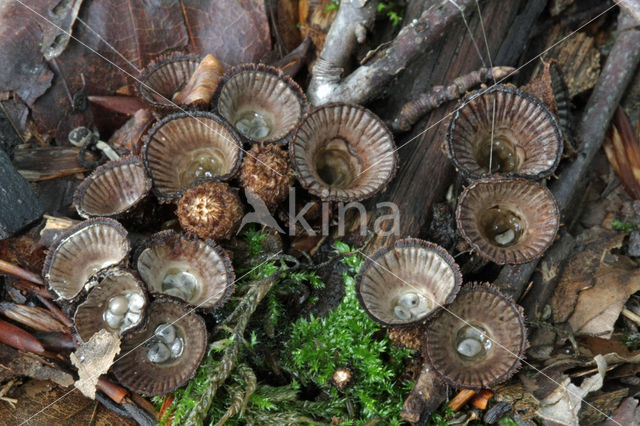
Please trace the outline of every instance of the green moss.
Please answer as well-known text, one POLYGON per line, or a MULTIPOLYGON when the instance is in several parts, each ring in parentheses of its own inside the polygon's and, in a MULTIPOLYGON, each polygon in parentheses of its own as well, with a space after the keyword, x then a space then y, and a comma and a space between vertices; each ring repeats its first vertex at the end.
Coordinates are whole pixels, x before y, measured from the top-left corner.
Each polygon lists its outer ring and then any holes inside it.
MULTIPOLYGON (((329 395, 329 403, 333 410, 333 415, 343 420, 344 424, 360 424, 373 419, 384 419, 386 423, 392 425, 401 423, 400 411, 409 386, 400 379, 404 366, 404 360, 410 355, 409 351, 392 346, 377 323, 373 322, 361 308, 355 294, 355 277, 363 260, 359 254, 345 256, 342 262, 350 267, 344 273, 345 296, 340 304, 325 318, 300 318, 291 325, 290 339, 285 345, 285 353, 282 357, 285 367, 301 380, 304 385, 314 384, 329 395), (354 371, 354 384, 343 393, 331 386, 330 379, 336 368, 348 366, 354 371), (353 413, 352 419, 349 410, 353 413)), ((344 254, 353 251, 345 244, 339 243, 335 245, 336 252, 344 254)))

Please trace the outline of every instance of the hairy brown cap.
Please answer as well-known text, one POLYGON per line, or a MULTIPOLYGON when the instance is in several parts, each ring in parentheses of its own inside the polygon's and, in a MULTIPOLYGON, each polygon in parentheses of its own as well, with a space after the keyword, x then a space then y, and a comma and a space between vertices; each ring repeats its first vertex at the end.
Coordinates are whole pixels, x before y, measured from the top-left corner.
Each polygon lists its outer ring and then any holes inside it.
POLYGON ((185 231, 196 235, 201 238, 217 240, 228 239, 236 233, 243 215, 242 203, 237 193, 230 188, 228 184, 219 182, 205 182, 188 189, 180 199, 178 203, 177 213, 180 224, 185 231))
POLYGON ((387 329, 387 333, 390 340, 395 343, 406 348, 414 350, 422 350, 424 345, 425 329, 422 324, 418 324, 418 325, 406 327, 390 327, 387 329))
POLYGON ((251 191, 265 203, 270 208, 275 206, 287 198, 289 187, 293 185, 294 179, 293 172, 289 163, 289 153, 276 145, 253 145, 244 159, 241 168, 239 178, 242 186, 246 189, 251 191))

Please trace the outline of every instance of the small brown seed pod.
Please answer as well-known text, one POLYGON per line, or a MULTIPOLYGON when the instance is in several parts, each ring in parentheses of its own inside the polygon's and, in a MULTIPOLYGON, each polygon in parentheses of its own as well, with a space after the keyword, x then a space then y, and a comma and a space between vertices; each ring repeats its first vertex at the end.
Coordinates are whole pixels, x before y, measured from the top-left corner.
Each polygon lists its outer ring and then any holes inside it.
POLYGON ((287 198, 289 187, 293 185, 294 181, 294 175, 289 163, 289 153, 276 145, 253 145, 244 159, 241 168, 239 178, 242 186, 246 189, 251 191, 265 203, 270 209, 287 198))
POLYGON ((223 240, 231 238, 237 230, 243 215, 243 209, 241 201, 237 193, 230 188, 228 184, 219 182, 205 182, 188 189, 178 202, 177 213, 180 224, 185 231, 196 235, 203 239, 223 240))

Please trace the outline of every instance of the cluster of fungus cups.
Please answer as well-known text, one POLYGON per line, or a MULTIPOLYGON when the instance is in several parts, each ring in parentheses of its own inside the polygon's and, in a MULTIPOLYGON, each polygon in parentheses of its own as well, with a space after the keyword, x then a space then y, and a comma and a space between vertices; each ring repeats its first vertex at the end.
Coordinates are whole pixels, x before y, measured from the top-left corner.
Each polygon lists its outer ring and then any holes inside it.
MULTIPOLYGON (((359 105, 331 104, 310 111, 302 89, 279 69, 259 64, 239 65, 223 75, 221 65, 210 55, 202 59, 191 55, 176 54, 154 61, 142 74, 137 93, 150 106, 155 123, 147 125, 139 154, 106 163, 85 178, 75 193, 74 203, 80 217, 91 218, 68 230, 50 249, 43 274, 48 286, 74 310, 75 329, 84 342, 104 328, 122 338, 122 352, 110 370, 126 388, 147 395, 162 395, 183 385, 193 376, 205 353, 208 330, 198 313, 218 309, 229 299, 234 289, 235 275, 227 254, 216 242, 235 236, 244 213, 243 200, 233 184, 240 183, 250 204, 255 196, 271 211, 286 199, 296 177, 311 194, 330 201, 364 200, 381 190, 394 175, 397 161, 392 134, 377 116, 359 105), (130 270, 128 265, 130 250, 126 229, 114 219, 129 219, 151 193, 159 203, 173 203, 182 232, 160 231, 138 245, 130 270)), ((398 295, 392 314, 397 321, 418 321, 433 313, 432 294, 408 291, 398 295)), ((438 301, 449 302, 460 285, 459 271, 442 271, 450 288, 433 292, 438 301)), ((431 246, 415 262, 432 262, 435 268, 456 264, 447 258, 442 265, 429 256, 444 255, 431 246)))
POLYGON ((456 216, 458 231, 468 244, 483 257, 499 264, 512 264, 525 263, 541 256, 554 240, 559 226, 559 212, 555 199, 548 189, 535 181, 549 176, 557 167, 561 158, 564 142, 558 121, 550 109, 539 99, 512 86, 497 85, 471 94, 464 99, 453 115, 447 135, 447 149, 450 158, 463 177, 471 180, 471 184, 465 188, 458 201, 456 216))
POLYGON ((476 389, 485 388, 506 380, 519 368, 527 343, 526 332, 522 310, 510 299, 488 284, 468 284, 461 287, 462 279, 459 269, 452 257, 442 248, 434 244, 417 239, 404 239, 396 242, 392 247, 381 249, 371 256, 363 266, 355 288, 361 305, 373 320, 385 326, 406 346, 423 350, 426 360, 441 380, 456 387, 476 389))
POLYGON ((220 307, 231 296, 235 277, 231 263, 225 252, 213 242, 171 231, 164 231, 154 235, 139 249, 135 271, 127 269, 130 248, 126 230, 115 220, 108 218, 94 218, 82 222, 70 228, 51 246, 44 265, 43 276, 48 287, 74 310, 73 318, 75 329, 81 341, 88 341, 96 333, 103 330, 122 336, 122 355, 111 368, 120 382, 129 389, 151 395, 163 394, 183 385, 193 376, 204 354, 207 342, 207 334, 204 322, 191 306, 202 309, 214 309, 220 307))

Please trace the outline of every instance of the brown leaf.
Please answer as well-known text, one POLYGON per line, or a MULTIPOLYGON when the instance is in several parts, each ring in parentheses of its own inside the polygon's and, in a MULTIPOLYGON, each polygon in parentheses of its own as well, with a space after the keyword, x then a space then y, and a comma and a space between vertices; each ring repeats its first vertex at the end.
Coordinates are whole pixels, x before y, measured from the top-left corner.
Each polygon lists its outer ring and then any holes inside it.
POLYGON ((181 0, 184 17, 188 29, 190 46, 192 50, 200 55, 213 54, 223 65, 225 69, 238 64, 258 61, 271 47, 271 37, 266 13, 265 2, 261 0, 218 0, 214 1, 200 0, 181 0))
POLYGON ((137 425, 134 421, 122 418, 109 410, 99 403, 83 396, 78 392, 70 392, 66 389, 61 388, 47 381, 31 380, 11 392, 10 396, 19 400, 19 409, 13 409, 7 404, 0 403, 0 417, 4 425, 9 426, 19 425, 28 421, 28 425, 37 426, 53 425, 60 426, 73 426, 81 424, 86 425, 92 424, 99 425, 137 425))
POLYGON ((608 338, 613 331, 615 323, 630 295, 640 290, 640 270, 635 263, 631 262, 628 258, 621 257, 614 265, 602 265, 596 271, 590 288, 580 291, 574 311, 568 321, 575 333, 597 336, 608 338))
POLYGON ((640 199, 640 144, 624 111, 619 106, 615 113, 614 119, 609 131, 603 147, 611 165, 619 177, 627 193, 635 200, 640 199))
POLYGON ((618 408, 614 411, 612 416, 604 422, 603 421, 602 426, 626 425, 629 426, 640 426, 640 408, 638 405, 638 400, 631 397, 624 399, 618 408))
POLYGON ((58 0, 60 1, 50 3, 48 18, 52 23, 51 25, 43 26, 43 38, 41 50, 46 60, 50 60, 58 56, 66 47, 71 39, 70 35, 81 5, 84 0, 58 0))
MULTIPOLYGON (((72 40, 64 51, 55 61, 57 67, 55 83, 35 104, 31 114, 41 130, 53 134, 62 142, 73 127, 95 123, 103 133, 123 123, 122 116, 114 124, 114 114, 95 114, 85 104, 73 111, 71 97, 82 97, 83 86, 86 95, 112 95, 120 88, 132 82, 132 76, 137 77, 139 70, 164 51, 187 48, 188 36, 182 15, 182 8, 177 0, 140 2, 128 0, 91 0, 83 3, 79 16, 86 25, 76 21, 73 36, 81 41, 72 40)), ((52 25, 31 13, 31 21, 42 26, 52 25)))
POLYGON ((594 227, 590 238, 582 243, 582 250, 575 252, 569 259, 554 293, 551 303, 554 323, 563 323, 570 317, 577 302, 580 291, 593 286, 593 275, 611 249, 621 247, 625 234, 594 227))

